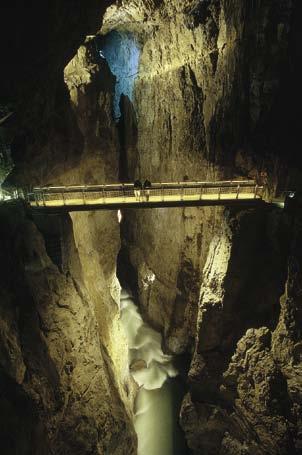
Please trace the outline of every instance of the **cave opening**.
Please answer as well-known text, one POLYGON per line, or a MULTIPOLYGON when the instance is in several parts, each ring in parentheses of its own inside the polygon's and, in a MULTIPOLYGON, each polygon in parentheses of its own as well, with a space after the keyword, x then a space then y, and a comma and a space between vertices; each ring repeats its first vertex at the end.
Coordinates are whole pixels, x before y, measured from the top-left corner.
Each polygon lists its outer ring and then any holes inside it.
POLYGON ((137 116, 135 106, 135 82, 139 74, 139 66, 141 50, 141 44, 138 35, 129 31, 113 30, 102 36, 97 36, 95 40, 95 46, 98 58, 107 62, 109 68, 115 79, 114 83, 113 110, 112 114, 117 127, 119 142, 119 181, 126 182, 133 178, 132 172, 129 169, 129 152, 136 147, 137 141, 137 116))
POLYGON ((122 96, 127 97, 130 102, 133 103, 134 93, 134 86, 135 80, 138 75, 140 55, 140 46, 137 37, 131 32, 114 30, 103 36, 98 37, 96 41, 97 50, 100 57, 106 60, 112 73, 116 77, 115 86, 115 91, 113 105, 113 112, 115 120, 118 121, 122 114, 120 105, 122 96))

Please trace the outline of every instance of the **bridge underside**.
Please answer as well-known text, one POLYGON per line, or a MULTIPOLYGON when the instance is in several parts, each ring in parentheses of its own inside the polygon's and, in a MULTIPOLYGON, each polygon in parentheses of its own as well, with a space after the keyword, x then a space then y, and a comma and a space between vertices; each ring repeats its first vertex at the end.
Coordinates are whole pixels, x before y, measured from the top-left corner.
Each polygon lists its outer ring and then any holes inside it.
POLYGON ((261 198, 250 198, 227 198, 216 199, 208 200, 210 199, 173 201, 166 200, 162 201, 150 201, 116 202, 108 202, 105 204, 93 203, 81 204, 74 204, 69 202, 64 205, 52 205, 48 204, 44 205, 31 205, 31 210, 38 211, 45 213, 56 213, 78 211, 112 210, 132 208, 138 209, 155 208, 165 208, 188 207, 222 206, 231 206, 250 207, 262 205, 265 203, 261 198))

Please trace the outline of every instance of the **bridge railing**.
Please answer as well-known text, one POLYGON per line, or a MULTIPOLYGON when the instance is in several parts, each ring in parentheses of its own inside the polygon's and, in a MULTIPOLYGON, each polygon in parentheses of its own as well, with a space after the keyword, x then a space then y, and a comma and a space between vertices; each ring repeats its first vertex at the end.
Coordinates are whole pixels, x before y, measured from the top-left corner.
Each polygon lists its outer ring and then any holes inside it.
POLYGON ((140 190, 140 194, 135 193, 135 188, 133 184, 93 185, 81 186, 39 187, 34 188, 32 193, 28 194, 28 200, 31 205, 42 206, 46 206, 48 202, 58 202, 62 205, 82 204, 84 205, 92 201, 98 204, 115 203, 124 203, 138 200, 141 202, 158 198, 162 201, 174 199, 181 200, 192 197, 196 200, 205 198, 226 199, 231 194, 233 198, 244 198, 244 195, 253 195, 254 198, 262 198, 263 191, 263 187, 257 185, 254 181, 248 180, 244 181, 199 182, 183 182, 161 183, 153 183, 150 188, 140 190))

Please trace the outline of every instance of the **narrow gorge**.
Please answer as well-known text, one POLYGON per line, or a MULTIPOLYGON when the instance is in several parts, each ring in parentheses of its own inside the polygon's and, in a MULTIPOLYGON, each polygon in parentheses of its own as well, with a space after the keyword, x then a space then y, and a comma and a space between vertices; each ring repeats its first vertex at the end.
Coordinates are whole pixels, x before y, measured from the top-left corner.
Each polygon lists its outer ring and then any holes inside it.
POLYGON ((301 32, 299 21, 302 6, 298 0, 117 0, 55 1, 45 4, 12 2, 0 6, 2 63, 0 87, 0 440, 2 455, 302 455, 302 161, 299 143, 301 32), (45 195, 56 192, 62 200, 62 209, 46 211, 45 195), (68 188, 75 188, 82 199, 80 210, 68 209, 68 188), (254 192, 251 201, 239 200, 242 182, 252 182, 254 192), (223 202, 223 185, 234 185, 233 203, 223 202), (120 199, 104 209, 106 191, 112 196, 118 188, 120 199), (180 188, 179 203, 170 205, 163 198, 171 197, 180 188), (185 192, 194 190, 194 182, 200 193, 195 204, 185 192), (202 190, 212 183, 212 193, 204 204, 202 190), (89 194, 101 194, 89 210, 89 194), (220 182, 217 202, 213 203, 215 182, 220 182), (125 204, 130 190, 134 201, 125 204), (157 204, 152 199, 158 186, 157 204), (149 184, 140 189, 137 181, 149 184))

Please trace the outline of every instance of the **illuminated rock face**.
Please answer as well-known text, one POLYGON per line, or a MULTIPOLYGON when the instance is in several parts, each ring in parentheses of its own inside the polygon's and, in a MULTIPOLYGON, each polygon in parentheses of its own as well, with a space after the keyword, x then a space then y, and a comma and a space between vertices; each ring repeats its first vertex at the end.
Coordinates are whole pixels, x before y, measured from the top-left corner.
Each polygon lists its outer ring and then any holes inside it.
MULTIPOLYGON (((272 2, 266 1, 260 9, 254 9, 241 2, 175 2, 167 0, 159 3, 128 1, 117 7, 109 9, 105 16, 105 29, 120 19, 123 27, 139 34, 143 42, 138 75, 135 84, 135 109, 137 120, 137 141, 126 150, 129 180, 137 178, 159 181, 183 180, 184 178, 205 180, 243 176, 256 177, 263 166, 268 172, 271 193, 277 182, 277 155, 279 151, 275 145, 267 152, 272 154, 268 163, 259 150, 268 149, 266 139, 272 126, 266 119, 271 118, 274 98, 280 87, 281 81, 276 65, 287 66, 286 52, 289 36, 290 1, 285 3, 275 17, 272 2), (253 44, 253 35, 257 36, 257 52, 253 44), (144 16, 145 34, 139 19, 144 16), (268 22, 273 20, 272 31, 268 30, 268 22)), ((150 321, 164 331, 167 346, 176 353, 194 345, 197 304, 203 269, 212 237, 221 229, 222 209, 185 209, 181 210, 140 211, 125 215, 125 235, 132 261, 138 272, 141 304, 150 321), (147 285, 149 272, 155 275, 155 281, 147 285)))
MULTIPOLYGON (((213 453, 222 450, 229 454, 246 453, 290 453, 289 447, 299 446, 292 424, 296 418, 298 404, 291 403, 290 383, 286 371, 287 365, 279 362, 271 342, 279 331, 278 322, 284 318, 282 304, 280 309, 278 303, 286 282, 288 253, 288 218, 274 210, 270 213, 242 213, 224 227, 221 235, 213 238, 204 270, 198 309, 196 346, 188 376, 191 392, 184 400, 181 415, 182 425, 187 434, 189 445, 195 453, 213 453), (275 241, 282 238, 281 244, 275 241), (270 234, 265 237, 265 230, 270 234)), ((285 330, 283 335, 289 344, 292 336, 285 330)), ((282 349, 279 344, 277 351, 282 349)))
MULTIPOLYGON (((116 258, 120 245, 119 228, 116 213, 99 213, 75 214, 60 226, 63 262, 58 269, 46 254, 43 239, 34 224, 24 216, 3 215, 3 238, 7 239, 7 249, 1 251, 1 265, 8 264, 2 283, 3 307, 1 314, 1 365, 6 373, 0 381, 5 382, 6 398, 0 403, 7 408, 7 418, 1 434, 7 453, 29 453, 115 454, 136 453, 136 437, 132 420, 133 384, 128 367, 128 346, 119 321, 119 285, 115 274, 116 258), (15 285, 6 276, 21 278, 20 292, 14 299, 15 285), (25 431, 20 440, 14 434, 20 424, 25 431), (18 324, 18 314, 26 326, 24 333, 18 324), (17 309, 22 303, 23 295, 27 305, 21 312, 17 309), (15 255, 19 258, 14 266, 9 259, 15 255), (9 241, 11 231, 20 233, 9 241), (21 402, 14 406, 16 392, 21 402)), ((32 115, 36 120, 30 128, 35 141, 28 147, 20 143, 31 157, 29 167, 19 162, 11 179, 44 184, 116 181, 118 177, 118 133, 112 116, 113 98, 113 77, 104 61, 100 72, 90 45, 81 47, 66 69, 63 82, 62 59, 60 76, 56 82, 58 96, 51 99, 52 86, 43 94, 45 101, 43 115, 33 99, 31 106, 32 115)), ((27 122, 25 113, 18 135, 27 122)))
MULTIPOLYGON (((71 220, 62 220, 62 238, 64 245, 63 273, 51 261, 46 253, 43 238, 32 221, 24 213, 21 206, 1 210, 1 236, 7 240, 1 251, 1 341, 0 362, 6 376, 1 376, 2 392, 1 405, 7 408, 6 420, 3 414, 2 439, 4 453, 22 453, 46 454, 50 453, 97 454, 125 454, 125 446, 129 453, 136 454, 136 438, 129 415, 121 401, 119 387, 128 388, 127 347, 123 335, 119 332, 116 317, 119 308, 112 298, 100 292, 98 298, 100 307, 106 298, 106 310, 113 320, 98 321, 102 308, 96 308, 92 286, 88 289, 88 279, 83 270, 86 264, 78 258, 73 236, 71 220), (114 343, 115 357, 107 332, 110 328, 119 342, 118 346, 114 343), (17 395, 20 400, 10 402, 11 394, 17 395), (18 424, 24 429, 19 437, 18 424), (18 257, 18 261, 10 261, 11 257, 18 257), (122 365, 124 361, 124 374, 122 378, 122 365)), ((102 283, 103 278, 100 274, 98 286, 102 283)))
MULTIPOLYGON (((226 214, 220 209, 186 209, 127 212, 124 216, 123 237, 136 273, 141 308, 148 321, 163 332, 166 346, 173 352, 193 352, 189 378, 190 391, 183 405, 182 421, 190 446, 196 454, 236 453, 279 453, 290 453, 290 447, 299 447, 296 424, 292 427, 300 408, 298 402, 289 406, 293 393, 285 389, 297 380, 287 378, 285 363, 277 366, 278 358, 271 350, 270 341, 278 331, 279 303, 286 282, 287 246, 287 232, 282 233, 287 221, 279 219, 277 213, 226 214), (273 243, 283 245, 278 253, 273 243), (263 368, 270 379, 260 373, 263 368), (246 364, 250 356, 252 367, 246 364), (280 401, 278 409, 273 404, 280 401)), ((109 10, 105 17, 105 30, 117 26, 138 34, 143 42, 138 78, 135 83, 135 110, 137 118, 137 142, 127 150, 128 174, 130 179, 139 178, 154 181, 182 180, 187 176, 192 179, 232 178, 239 176, 255 177, 265 168, 269 176, 269 191, 273 193, 277 184, 281 185, 286 174, 299 186, 298 178, 287 167, 294 154, 284 159, 286 139, 280 132, 287 121, 275 99, 286 96, 286 83, 279 71, 281 66, 287 73, 292 9, 292 2, 280 2, 277 7, 268 0, 257 6, 238 1, 176 2, 167 0, 162 2, 127 1, 109 10), (278 162, 283 160, 283 172, 278 162), (143 16, 145 29, 140 25, 143 16), (276 125, 282 126, 277 133, 276 125)), ((286 333, 287 345, 293 346, 290 334, 286 333)))

